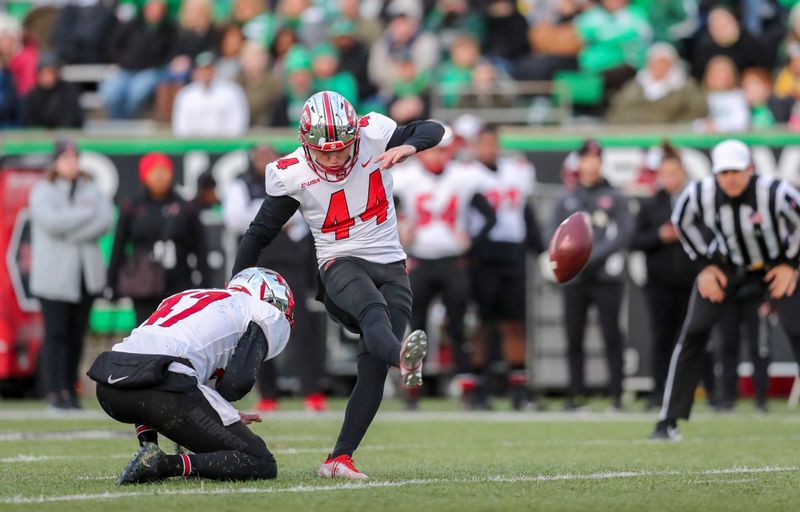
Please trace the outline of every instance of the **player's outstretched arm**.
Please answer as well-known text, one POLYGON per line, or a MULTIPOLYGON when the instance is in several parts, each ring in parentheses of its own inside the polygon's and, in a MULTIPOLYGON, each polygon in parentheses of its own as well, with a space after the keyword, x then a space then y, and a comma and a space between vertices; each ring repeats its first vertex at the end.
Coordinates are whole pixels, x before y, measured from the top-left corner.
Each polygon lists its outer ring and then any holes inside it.
POLYGON ((247 329, 240 339, 223 375, 216 384, 216 389, 222 397, 231 402, 237 401, 246 395, 252 388, 255 382, 258 371, 268 352, 268 342, 263 331, 256 323, 251 321, 247 329))
POLYGON ((243 237, 236 255, 232 275, 235 275, 242 270, 256 265, 259 256, 263 248, 270 244, 279 233, 282 227, 297 210, 299 206, 298 201, 288 196, 272 196, 268 195, 263 202, 258 212, 243 237))
POLYGON ((438 122, 432 121, 415 121, 407 125, 397 127, 391 137, 387 145, 387 150, 404 145, 409 145, 414 147, 418 153, 419 152, 437 145, 441 140, 445 132, 444 126, 438 122))

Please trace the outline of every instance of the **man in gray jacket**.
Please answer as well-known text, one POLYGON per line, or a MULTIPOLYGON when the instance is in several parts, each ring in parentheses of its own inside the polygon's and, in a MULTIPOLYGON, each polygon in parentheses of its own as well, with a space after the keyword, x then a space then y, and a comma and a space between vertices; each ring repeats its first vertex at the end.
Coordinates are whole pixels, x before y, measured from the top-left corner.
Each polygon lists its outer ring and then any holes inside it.
POLYGON ((31 292, 40 300, 45 332, 39 370, 48 402, 51 407, 60 410, 80 408, 75 387, 83 340, 93 299, 105 287, 105 269, 97 241, 112 225, 113 213, 111 200, 104 195, 88 174, 81 172, 78 165, 78 151, 73 141, 58 140, 55 147, 54 161, 43 180, 35 185, 29 197, 32 232, 31 292))

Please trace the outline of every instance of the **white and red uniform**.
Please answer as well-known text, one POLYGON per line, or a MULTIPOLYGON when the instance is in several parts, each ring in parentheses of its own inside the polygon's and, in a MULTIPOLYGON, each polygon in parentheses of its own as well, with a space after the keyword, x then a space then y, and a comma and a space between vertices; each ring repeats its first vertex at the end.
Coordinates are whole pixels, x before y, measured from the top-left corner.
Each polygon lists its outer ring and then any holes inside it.
POLYGON ((403 260, 406 256, 399 242, 393 197, 393 181, 390 171, 381 172, 374 158, 384 152, 397 126, 396 122, 385 116, 373 112, 360 118, 360 144, 357 161, 351 173, 343 181, 329 182, 320 178, 308 164, 302 147, 268 165, 266 171, 266 191, 269 196, 288 196, 298 201, 300 210, 309 226, 314 237, 319 266, 338 257, 351 256, 377 263, 390 263, 403 260))
POLYGON ((497 171, 492 171, 478 162, 474 163, 480 167, 483 175, 482 183, 484 188, 482 192, 494 209, 496 216, 496 223, 489 232, 488 241, 493 242, 526 243, 526 224, 524 211, 529 198, 533 193, 534 185, 536 177, 534 168, 528 160, 520 157, 500 157, 497 161, 497 171))
POLYGON ((252 321, 260 326, 268 342, 268 351, 265 360, 273 358, 283 351, 289 339, 290 325, 284 314, 275 307, 242 292, 220 289, 196 289, 179 293, 165 299, 151 316, 120 343, 113 346, 112 351, 131 353, 175 356, 188 359, 194 368, 175 362, 170 364, 169 371, 198 377, 198 387, 217 412, 226 426, 239 421, 239 415, 234 407, 214 390, 212 381, 228 364, 240 339, 252 321))
POLYGON ((475 194, 481 193, 486 186, 487 180, 484 171, 472 162, 449 162, 440 174, 429 172, 417 159, 406 161, 394 174, 394 182, 395 192, 400 200, 403 220, 413 226, 414 238, 408 249, 412 256, 425 259, 436 259, 463 255, 465 249, 458 234, 468 234, 470 205, 475 194))

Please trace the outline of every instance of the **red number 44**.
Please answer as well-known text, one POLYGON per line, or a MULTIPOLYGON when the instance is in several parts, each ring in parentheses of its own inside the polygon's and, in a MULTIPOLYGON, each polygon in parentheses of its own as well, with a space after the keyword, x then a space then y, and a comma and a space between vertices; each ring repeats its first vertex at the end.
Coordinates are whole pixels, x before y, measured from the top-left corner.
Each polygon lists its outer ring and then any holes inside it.
MULTIPOLYGON (((325 220, 321 229, 323 233, 335 233, 335 240, 348 239, 350 229, 357 222, 350 215, 344 190, 340 190, 332 194, 325 220)), ((359 217, 363 223, 375 217, 377 225, 387 220, 389 206, 384 187, 382 181, 380 171, 373 171, 369 177, 368 199, 366 209, 359 217)))

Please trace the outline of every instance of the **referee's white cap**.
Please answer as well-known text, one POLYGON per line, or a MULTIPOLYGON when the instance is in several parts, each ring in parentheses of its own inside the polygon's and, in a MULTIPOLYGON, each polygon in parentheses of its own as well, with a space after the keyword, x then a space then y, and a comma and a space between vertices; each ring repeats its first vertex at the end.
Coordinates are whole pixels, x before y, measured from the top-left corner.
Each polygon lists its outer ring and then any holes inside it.
POLYGON ((732 139, 728 139, 717 144, 711 151, 712 171, 714 174, 726 171, 745 171, 751 164, 751 155, 748 146, 740 140, 732 139))

